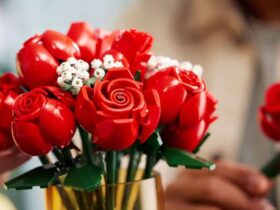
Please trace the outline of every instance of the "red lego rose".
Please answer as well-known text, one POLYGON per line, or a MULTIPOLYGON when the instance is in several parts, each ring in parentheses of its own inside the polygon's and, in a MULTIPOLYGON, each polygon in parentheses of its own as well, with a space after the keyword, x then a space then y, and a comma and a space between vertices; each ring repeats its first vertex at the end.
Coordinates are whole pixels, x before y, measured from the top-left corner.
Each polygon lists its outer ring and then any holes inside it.
POLYGON ((150 90, 142 91, 142 83, 133 80, 131 73, 125 68, 114 68, 109 70, 105 76, 103 81, 97 80, 93 88, 88 87, 86 86, 82 87, 77 99, 75 113, 78 121, 88 132, 92 133, 94 143, 107 150, 122 150, 127 148, 133 144, 138 138, 142 143, 148 138, 157 127, 160 115, 160 103, 158 95, 155 90, 150 90))
POLYGON ((20 90, 19 81, 13 74, 7 73, 0 77, 0 131, 0 151, 6 150, 10 148, 14 145, 11 132, 12 112, 13 107, 15 102, 16 97, 23 91, 20 90))
POLYGON ((77 45, 67 36, 55 31, 48 30, 41 35, 36 35, 25 42, 22 48, 17 55, 17 69, 18 75, 24 86, 31 89, 44 85, 50 85, 57 86, 57 75, 56 70, 62 61, 66 60, 70 57, 80 58, 80 51, 77 45))
POLYGON ((58 88, 55 95, 53 94, 55 91, 46 87, 43 88, 37 88, 27 93, 22 94, 17 98, 13 109, 14 117, 12 124, 12 131, 14 140, 19 149, 23 152, 29 155, 36 156, 44 155, 51 151, 53 147, 58 147, 62 148, 68 145, 71 141, 76 129, 76 127, 74 115, 69 107, 64 104, 66 98, 61 94, 57 94, 58 88))
POLYGON ((217 118, 212 116, 215 109, 216 100, 207 91, 203 80, 192 71, 180 69, 179 67, 173 66, 157 72, 148 79, 145 83, 145 89, 154 89, 158 91, 161 103, 161 116, 160 123, 165 126, 162 132, 162 137, 165 144, 172 147, 176 147, 190 151, 193 151, 199 144, 205 134, 210 123, 211 123, 217 118))
POLYGON ((280 83, 276 83, 274 84, 268 88, 265 94, 265 104, 259 108, 259 122, 261 127, 263 131, 267 136, 273 140, 278 141, 280 141, 280 83))

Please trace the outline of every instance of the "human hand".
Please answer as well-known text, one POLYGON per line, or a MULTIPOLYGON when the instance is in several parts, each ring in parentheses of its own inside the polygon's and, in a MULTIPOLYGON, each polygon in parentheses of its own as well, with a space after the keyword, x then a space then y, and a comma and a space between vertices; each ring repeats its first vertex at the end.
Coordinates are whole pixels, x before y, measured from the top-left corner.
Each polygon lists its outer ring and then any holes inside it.
POLYGON ((217 162, 217 167, 215 171, 202 170, 198 171, 192 170, 182 170, 178 175, 175 181, 168 186, 166 192, 166 210, 174 210, 172 209, 181 210, 271 210, 276 209, 264 198, 273 184, 259 172, 251 167, 227 161, 221 160, 217 162))
POLYGON ((16 168, 31 158, 31 157, 24 154, 17 149, 15 148, 12 149, 4 152, 0 152, 0 187, 4 184, 7 179, 9 175, 10 171, 16 168))

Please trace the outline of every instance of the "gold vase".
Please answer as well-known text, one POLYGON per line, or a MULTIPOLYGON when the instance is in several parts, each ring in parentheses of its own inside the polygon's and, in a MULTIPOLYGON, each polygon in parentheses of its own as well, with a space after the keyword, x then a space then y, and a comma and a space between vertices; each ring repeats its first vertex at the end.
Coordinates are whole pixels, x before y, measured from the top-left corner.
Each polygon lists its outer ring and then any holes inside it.
POLYGON ((142 177, 142 171, 137 172, 136 181, 126 183, 122 182, 126 176, 126 171, 122 170, 119 174, 119 183, 114 185, 103 185, 101 186, 93 192, 83 192, 75 190, 71 188, 59 186, 52 186, 46 189, 45 193, 46 197, 46 210, 164 210, 164 198, 162 184, 160 175, 155 172, 152 178, 146 179, 137 179, 137 178, 142 177))

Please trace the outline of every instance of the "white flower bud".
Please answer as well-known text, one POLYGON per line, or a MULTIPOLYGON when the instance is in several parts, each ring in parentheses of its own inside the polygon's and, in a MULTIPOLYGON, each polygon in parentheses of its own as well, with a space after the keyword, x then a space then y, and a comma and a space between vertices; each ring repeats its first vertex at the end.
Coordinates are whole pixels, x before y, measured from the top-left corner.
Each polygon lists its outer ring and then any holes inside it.
POLYGON ((73 57, 69 57, 67 60, 67 64, 68 62, 70 66, 74 66, 77 62, 77 60, 73 57))
POLYGON ((65 84, 64 80, 61 76, 57 78, 57 84, 61 87, 63 87, 65 84))
POLYGON ((58 66, 56 70, 56 71, 59 76, 63 73, 64 69, 62 66, 58 66))
POLYGON ((89 64, 86 62, 80 59, 80 60, 77 61, 75 65, 75 68, 80 69, 85 69, 87 72, 89 69, 89 64))
POLYGON ((75 77, 72 82, 72 84, 73 88, 78 89, 79 89, 83 86, 83 82, 80 78, 76 77, 75 77))
POLYGON ((94 70, 95 69, 100 68, 102 65, 102 61, 99 59, 94 59, 93 61, 92 59, 91 66, 94 70))
POLYGON ((189 61, 185 61, 181 63, 180 66, 182 69, 189 71, 191 71, 193 67, 192 63, 188 62, 189 61))
POLYGON ((103 64, 105 69, 109 69, 114 67, 114 59, 112 55, 105 55, 103 58, 103 64))
POLYGON ((192 70, 197 76, 202 77, 203 73, 203 69, 202 66, 198 65, 194 65, 192 70))
POLYGON ((61 76, 65 82, 68 82, 72 80, 72 73, 69 71, 64 71, 61 76))
POLYGON ((75 75, 83 80, 88 80, 90 75, 89 74, 85 69, 81 68, 82 69, 78 69, 75 75))
POLYGON ((99 68, 95 69, 94 73, 94 77, 98 79, 102 79, 105 75, 105 71, 103 69, 99 68))

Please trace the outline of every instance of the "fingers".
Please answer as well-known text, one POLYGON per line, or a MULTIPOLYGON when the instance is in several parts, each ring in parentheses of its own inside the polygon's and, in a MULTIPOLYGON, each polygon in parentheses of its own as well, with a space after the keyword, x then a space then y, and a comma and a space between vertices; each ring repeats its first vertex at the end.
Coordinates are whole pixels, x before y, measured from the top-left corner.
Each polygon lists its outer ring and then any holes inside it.
POLYGON ((245 193, 233 184, 222 179, 218 178, 214 176, 208 177, 202 177, 195 179, 191 178, 182 180, 175 182, 167 188, 166 197, 167 200, 173 200, 180 199, 186 202, 195 202, 203 204, 210 204, 221 207, 222 209, 255 210, 260 209, 259 204, 250 200, 245 193))
POLYGON ((19 166, 31 158, 31 157, 26 155, 19 151, 15 149, 14 150, 10 152, 11 153, 5 155, 1 154, 0 156, 1 160, 0 169, 0 174, 1 174, 8 171, 12 170, 19 166))
POLYGON ((201 205, 191 204, 187 204, 183 202, 175 201, 169 201, 171 202, 167 202, 166 201, 165 210, 222 210, 221 208, 208 205, 201 205))
POLYGON ((270 181, 263 175, 260 172, 253 168, 240 164, 228 161, 222 161, 222 160, 217 162, 217 167, 215 173, 214 171, 215 174, 224 178, 229 181, 238 186, 243 190, 252 196, 261 197, 267 194, 270 189, 271 185, 270 181))

